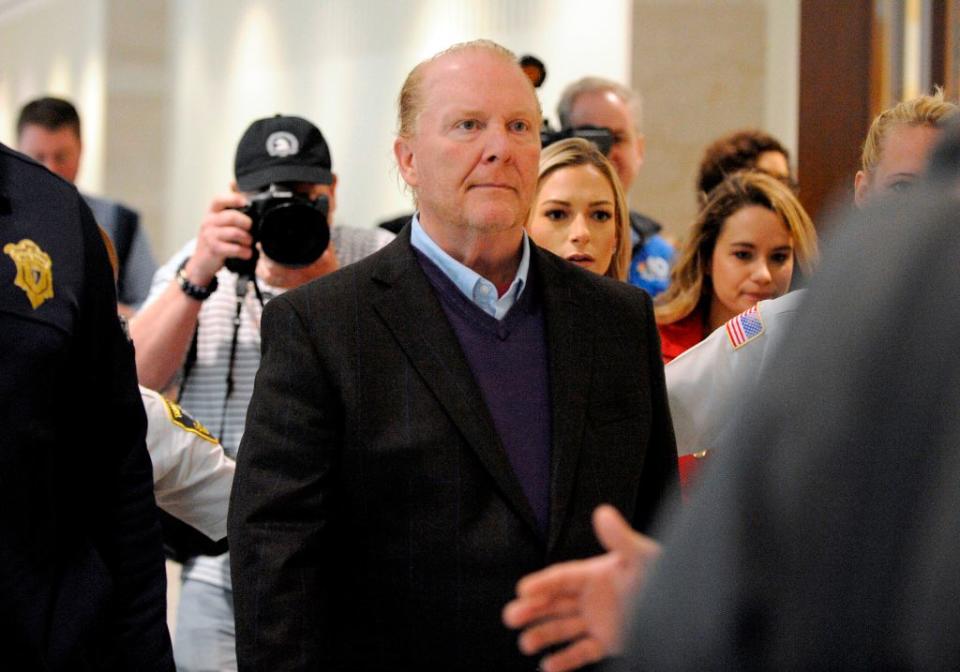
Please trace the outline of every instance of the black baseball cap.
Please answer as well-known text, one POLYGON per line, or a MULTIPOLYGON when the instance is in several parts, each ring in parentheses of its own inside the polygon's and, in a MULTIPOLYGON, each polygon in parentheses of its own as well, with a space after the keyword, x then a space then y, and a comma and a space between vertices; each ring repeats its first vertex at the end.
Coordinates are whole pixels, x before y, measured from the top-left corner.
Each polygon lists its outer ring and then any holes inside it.
POLYGON ((304 118, 278 115, 253 122, 243 135, 238 145, 235 162, 235 177, 240 191, 256 191, 272 183, 287 182, 302 182, 328 184, 333 182, 332 164, 328 146, 320 130, 304 118))

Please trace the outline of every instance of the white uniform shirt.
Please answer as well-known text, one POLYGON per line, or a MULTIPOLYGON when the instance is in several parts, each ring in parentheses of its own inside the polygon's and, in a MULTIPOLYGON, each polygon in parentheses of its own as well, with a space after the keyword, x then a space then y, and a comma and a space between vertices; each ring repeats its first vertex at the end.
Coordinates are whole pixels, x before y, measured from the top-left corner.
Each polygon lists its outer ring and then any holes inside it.
POLYGON ((744 312, 717 329, 705 339, 670 362, 665 368, 667 390, 677 443, 678 455, 683 456, 709 450, 725 428, 737 403, 745 397, 751 386, 759 377, 775 346, 787 331, 805 293, 802 289, 775 299, 760 301, 755 308, 744 312))
POLYGON ((226 456, 222 447, 201 424, 186 414, 176 405, 155 392, 141 386, 140 390, 148 421, 146 443, 153 467, 154 490, 157 503, 162 509, 216 541, 225 538, 228 506, 236 463, 226 456))

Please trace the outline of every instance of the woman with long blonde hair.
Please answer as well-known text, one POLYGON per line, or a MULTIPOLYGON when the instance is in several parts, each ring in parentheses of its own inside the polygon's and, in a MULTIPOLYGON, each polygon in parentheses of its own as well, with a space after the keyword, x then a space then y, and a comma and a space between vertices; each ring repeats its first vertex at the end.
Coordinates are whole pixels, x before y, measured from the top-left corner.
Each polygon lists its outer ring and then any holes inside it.
POLYGON ((630 260, 630 242, 629 215, 622 187, 614 167, 595 145, 581 138, 572 138, 549 145, 541 154, 538 187, 534 204, 527 222, 528 233, 539 246, 592 272, 625 281, 630 260))

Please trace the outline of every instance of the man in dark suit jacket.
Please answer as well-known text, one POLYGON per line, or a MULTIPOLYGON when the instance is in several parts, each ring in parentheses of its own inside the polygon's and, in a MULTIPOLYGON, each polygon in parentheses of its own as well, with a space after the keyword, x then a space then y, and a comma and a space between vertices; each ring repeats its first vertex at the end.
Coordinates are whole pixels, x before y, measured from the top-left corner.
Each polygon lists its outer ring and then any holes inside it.
POLYGON ((537 180, 540 114, 534 91, 510 52, 490 42, 455 46, 414 69, 401 92, 400 133, 394 147, 401 174, 417 195, 419 213, 393 244, 365 260, 276 298, 268 304, 262 321, 263 356, 240 450, 229 524, 237 624, 238 661, 241 670, 370 670, 391 669, 535 670, 537 661, 522 656, 498 615, 519 576, 548 562, 591 555, 598 550, 590 528, 590 511, 608 501, 644 530, 676 478, 676 458, 651 303, 641 290, 590 274, 536 248, 522 232, 537 180))
POLYGON ((132 348, 121 328, 107 252, 91 214, 75 188, 24 157, 0 145, 0 431, 0 667, 11 670, 174 670, 166 622, 164 565, 150 462, 144 443, 145 417, 137 386, 132 348))

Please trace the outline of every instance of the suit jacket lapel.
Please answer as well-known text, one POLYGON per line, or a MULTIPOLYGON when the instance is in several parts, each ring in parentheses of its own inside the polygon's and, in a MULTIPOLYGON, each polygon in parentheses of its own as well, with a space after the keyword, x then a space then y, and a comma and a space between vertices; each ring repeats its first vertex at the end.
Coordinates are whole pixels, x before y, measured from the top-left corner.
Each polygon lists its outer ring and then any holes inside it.
POLYGON ((409 243, 409 226, 385 252, 373 273, 373 281, 381 286, 373 301, 373 308, 388 327, 401 348, 465 439, 473 448, 505 498, 534 531, 539 534, 534 513, 499 441, 480 389, 473 376, 458 340, 443 311, 431 285, 423 272, 409 243))
POLYGON ((594 350, 593 309, 590 298, 577 290, 582 284, 569 277, 573 272, 542 251, 537 250, 536 266, 543 289, 546 334, 549 356, 552 417, 551 496, 548 554, 553 548, 568 517, 577 467, 584 436, 586 410, 588 405, 591 365, 594 350))

